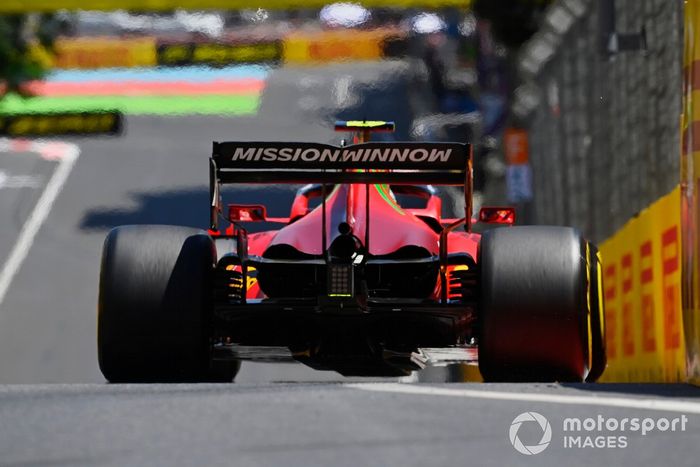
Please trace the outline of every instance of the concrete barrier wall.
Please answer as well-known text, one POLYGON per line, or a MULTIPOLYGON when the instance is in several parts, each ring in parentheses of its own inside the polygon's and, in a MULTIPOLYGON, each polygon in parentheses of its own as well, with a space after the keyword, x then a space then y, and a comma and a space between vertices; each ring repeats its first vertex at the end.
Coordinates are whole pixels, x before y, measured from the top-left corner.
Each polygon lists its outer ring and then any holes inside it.
POLYGON ((632 217, 678 185, 680 133, 683 11, 681 0, 663 0, 569 1, 559 0, 547 14, 548 22, 522 50, 521 66, 526 82, 515 92, 516 108, 525 110, 529 99, 536 108, 522 120, 529 134, 534 197, 531 208, 537 223, 576 226, 590 239, 598 243, 610 237, 632 217), (617 22, 615 30, 618 34, 639 32, 644 25, 648 42, 646 50, 632 50, 616 53, 607 48, 601 51, 601 23, 611 18, 603 5, 615 5, 617 22), (564 12, 568 12, 572 27, 563 35, 553 27, 564 12), (541 52, 554 47, 554 54, 541 52))

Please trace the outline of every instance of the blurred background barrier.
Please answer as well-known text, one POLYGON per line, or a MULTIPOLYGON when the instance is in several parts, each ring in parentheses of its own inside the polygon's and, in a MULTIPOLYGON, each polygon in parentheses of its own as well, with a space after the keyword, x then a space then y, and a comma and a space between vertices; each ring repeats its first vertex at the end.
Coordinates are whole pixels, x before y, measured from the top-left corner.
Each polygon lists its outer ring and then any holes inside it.
POLYGON ((289 64, 299 64, 322 63, 349 60, 378 60, 384 57, 384 44, 400 40, 402 35, 401 31, 390 29, 377 29, 364 31, 363 30, 326 30, 311 32, 303 32, 290 34, 284 41, 284 63, 289 64))
POLYGON ((307 64, 349 60, 376 60, 392 56, 405 38, 397 31, 321 31, 313 33, 292 34, 281 41, 272 41, 245 43, 158 41, 154 38, 108 38, 86 39, 62 38, 56 41, 54 55, 49 55, 37 45, 32 53, 46 57, 47 67, 63 69, 92 69, 118 67, 133 67, 207 65, 219 66, 242 63, 258 63, 273 64, 283 59, 286 64, 307 64))
POLYGON ((681 126, 682 132, 681 181, 681 207, 683 231, 683 260, 682 264, 683 278, 682 286, 683 292, 683 319, 687 351, 688 373, 689 381, 700 385, 700 252, 697 247, 700 240, 698 230, 700 226, 700 201, 697 190, 700 189, 700 174, 697 168, 700 161, 700 33, 700 0, 688 0, 685 4, 685 49, 684 60, 683 109, 681 126))
MULTIPOLYGON (((151 67, 157 65, 156 54, 156 39, 152 37, 124 38, 109 37, 92 37, 88 38, 59 38, 55 41, 53 54, 46 54, 49 68, 76 69, 89 69, 119 67, 151 67)), ((41 55, 45 53, 38 44, 34 44, 34 54, 41 55)))
POLYGON ((677 382, 685 380, 686 370, 681 309, 680 189, 676 188, 644 210, 610 238, 599 245, 603 260, 604 293, 606 310, 606 340, 608 356, 608 366, 602 380, 609 382, 643 381, 648 382, 677 382))
POLYGON ((272 41, 237 43, 205 42, 174 42, 158 41, 156 64, 166 66, 201 65, 219 66, 242 63, 277 63, 282 57, 282 45, 280 41, 272 41))
POLYGON ((101 110, 92 112, 57 112, 37 114, 20 114, 4 115, 0 112, 0 136, 22 137, 33 136, 78 135, 119 135, 123 128, 123 117, 121 112, 101 110))
MULTIPOLYGON (((11 13, 68 10, 97 10, 108 11, 120 9, 142 11, 158 11, 180 9, 200 10, 209 9, 249 9, 253 7, 258 7, 268 9, 283 9, 320 8, 330 3, 326 0, 262 0, 253 5, 248 0, 63 0, 59 2, 52 0, 4 0, 0 5, 0 13, 11 13)), ((389 7, 404 8, 417 7, 428 8, 449 7, 468 8, 473 0, 362 0, 357 2, 367 7, 389 7)))
POLYGON ((280 40, 244 41, 229 42, 220 40, 215 41, 203 39, 198 41, 148 37, 133 38, 129 37, 61 37, 56 40, 51 54, 39 44, 33 44, 30 53, 40 58, 46 68, 71 69, 127 68, 140 67, 202 65, 221 66, 245 63, 277 64, 281 59, 287 64, 308 64, 350 60, 376 60, 400 54, 406 47, 406 35, 397 29, 375 29, 371 30, 336 30, 292 33, 280 40))

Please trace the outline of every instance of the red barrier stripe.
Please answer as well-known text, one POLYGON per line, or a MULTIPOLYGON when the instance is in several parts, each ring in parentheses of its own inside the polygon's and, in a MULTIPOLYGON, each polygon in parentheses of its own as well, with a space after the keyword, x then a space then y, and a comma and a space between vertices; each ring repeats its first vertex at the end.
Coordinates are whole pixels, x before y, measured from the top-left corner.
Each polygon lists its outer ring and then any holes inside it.
POLYGON ((624 294, 632 290, 632 255, 629 253, 623 256, 621 260, 622 282, 622 288, 624 294))
MULTIPOLYGON (((683 131, 682 136, 682 148, 683 154, 687 154, 690 152, 700 152, 700 121, 694 121, 689 123, 689 128, 683 131), (689 135, 688 131, 692 131, 693 140, 692 143, 692 147, 689 147, 689 135)), ((700 60, 696 60, 684 68, 684 92, 700 91, 700 60)))
POLYGON ((653 280, 652 247, 651 241, 647 241, 640 246, 640 267, 642 268, 640 272, 640 280, 642 284, 647 284, 653 280))
POLYGON ((684 69, 684 78, 686 85, 689 84, 693 90, 700 90, 700 60, 696 60, 684 69))
POLYGON ((29 84, 28 89, 32 94, 42 96, 67 96, 90 95, 100 96, 109 95, 134 96, 155 95, 176 95, 183 96, 187 95, 230 94, 245 94, 260 93, 264 87, 264 81, 255 79, 244 79, 235 81, 221 80, 201 83, 189 82, 142 82, 136 81, 114 82, 42 82, 36 81, 29 84))
POLYGON ((606 285, 605 294, 605 299, 609 301, 615 299, 616 295, 616 268, 614 264, 611 264, 606 267, 604 276, 606 285))
POLYGON ((682 148, 683 154, 687 154, 690 152, 700 152, 700 121, 694 121, 689 124, 689 129, 684 130, 682 136, 682 148), (689 131, 692 131, 693 138, 691 151, 689 151, 689 131))
POLYGON ((678 270, 679 256, 678 232, 676 226, 673 226, 662 233, 662 249, 663 271, 664 275, 672 274, 674 272, 678 270))

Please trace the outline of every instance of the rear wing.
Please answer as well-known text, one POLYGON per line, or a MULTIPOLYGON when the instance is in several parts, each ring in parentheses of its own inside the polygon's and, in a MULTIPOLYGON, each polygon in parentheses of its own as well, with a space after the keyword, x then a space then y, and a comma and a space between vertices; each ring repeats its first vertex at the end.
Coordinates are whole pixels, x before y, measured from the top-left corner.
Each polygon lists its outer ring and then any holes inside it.
POLYGON ((220 185, 242 183, 275 184, 285 183, 296 184, 320 183, 324 185, 348 183, 363 184, 424 184, 464 186, 467 228, 471 217, 472 175, 472 145, 457 143, 372 142, 340 147, 326 144, 289 142, 214 142, 210 170, 211 229, 217 230, 217 221, 220 211, 220 185))
POLYGON ((214 142, 212 160, 216 167, 217 176, 221 183, 374 183, 464 185, 472 151, 469 145, 457 143, 392 143, 376 142, 359 144, 343 147, 314 143, 229 142, 218 143, 214 142))

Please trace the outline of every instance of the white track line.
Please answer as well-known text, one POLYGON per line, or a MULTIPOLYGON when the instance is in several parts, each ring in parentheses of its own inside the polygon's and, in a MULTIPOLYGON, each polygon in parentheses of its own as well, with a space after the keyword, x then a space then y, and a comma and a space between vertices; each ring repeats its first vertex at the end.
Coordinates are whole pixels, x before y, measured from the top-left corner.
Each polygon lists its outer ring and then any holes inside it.
MULTIPOLYGON (((79 149, 76 145, 65 143, 64 152, 57 167, 34 208, 23 226, 18 239, 0 273, 0 305, 2 304, 13 278, 17 274, 31 247, 37 234, 48 215, 56 199, 67 179, 80 153, 79 149)), ((43 147, 53 143, 33 143, 32 149, 36 148, 43 156, 43 147)), ((7 142, 3 141, 0 147, 5 146, 7 142)))
POLYGON ((587 396, 544 393, 532 393, 493 391, 488 389, 477 390, 422 386, 411 384, 387 383, 357 383, 344 386, 365 391, 432 396, 441 396, 510 401, 573 405, 599 406, 661 411, 700 414, 700 402, 694 402, 685 400, 647 399, 600 396, 587 396))

